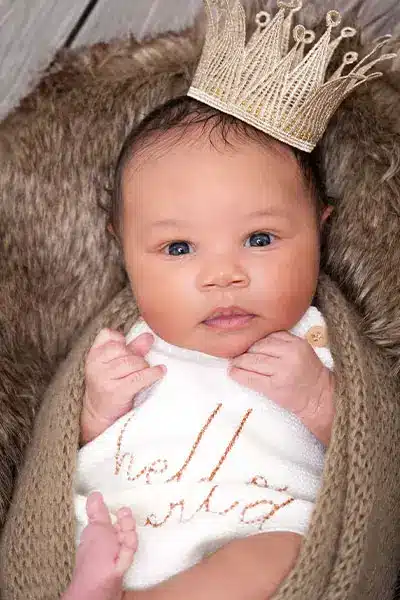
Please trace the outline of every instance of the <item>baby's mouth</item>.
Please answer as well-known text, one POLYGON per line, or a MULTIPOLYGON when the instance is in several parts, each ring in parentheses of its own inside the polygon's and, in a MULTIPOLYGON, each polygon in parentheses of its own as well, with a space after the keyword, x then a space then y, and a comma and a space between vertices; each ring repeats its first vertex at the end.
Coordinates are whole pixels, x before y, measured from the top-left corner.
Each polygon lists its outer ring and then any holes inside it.
POLYGON ((214 310, 208 318, 203 321, 203 324, 213 329, 225 330, 229 330, 229 331, 241 329, 247 326, 250 321, 256 316, 238 307, 229 307, 227 308, 218 308, 214 310))

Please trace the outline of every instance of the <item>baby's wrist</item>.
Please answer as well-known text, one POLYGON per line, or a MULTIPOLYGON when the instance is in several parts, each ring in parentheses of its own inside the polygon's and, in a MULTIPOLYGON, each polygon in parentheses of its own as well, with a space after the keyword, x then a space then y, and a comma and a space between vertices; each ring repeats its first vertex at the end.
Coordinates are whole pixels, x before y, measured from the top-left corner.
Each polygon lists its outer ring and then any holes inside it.
POLYGON ((80 431, 79 446, 81 447, 91 442, 98 435, 96 426, 94 421, 87 415, 87 411, 83 407, 80 424, 80 431))
POLYGON ((304 424, 325 446, 329 445, 335 413, 334 398, 334 374, 328 368, 324 368, 315 395, 309 401, 306 410, 299 416, 304 424))
POLYGON ((85 445, 97 437, 109 427, 114 422, 109 419, 98 414, 94 409, 86 391, 85 392, 80 422, 80 446, 85 445))
POLYGON ((99 417, 95 417, 90 414, 84 406, 82 413, 81 419, 80 438, 80 448, 90 442, 97 437, 102 433, 115 422, 116 418, 112 420, 108 419, 103 419, 99 417))
POLYGON ((129 412, 132 407, 133 400, 126 404, 121 406, 114 406, 112 400, 108 401, 103 401, 94 405, 89 396, 87 391, 85 391, 81 415, 80 424, 81 428, 80 433, 80 447, 90 442, 101 434, 115 423, 120 418, 129 412))

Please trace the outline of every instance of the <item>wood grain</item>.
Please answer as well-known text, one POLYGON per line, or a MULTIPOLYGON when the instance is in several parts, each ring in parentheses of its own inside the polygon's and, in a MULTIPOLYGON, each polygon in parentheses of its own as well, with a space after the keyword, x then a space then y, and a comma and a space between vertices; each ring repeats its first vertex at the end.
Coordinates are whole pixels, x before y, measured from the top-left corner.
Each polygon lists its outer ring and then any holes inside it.
POLYGON ((131 34, 139 40, 149 34, 153 34, 168 30, 178 30, 192 22, 195 15, 201 4, 201 0, 98 0, 96 6, 74 42, 74 46, 93 43, 100 40, 106 41, 118 36, 131 34))
POLYGON ((46 67, 52 59, 56 50, 64 43, 86 6, 86 0, 0 0, 0 119, 8 112, 29 89, 38 76, 38 71, 46 67))

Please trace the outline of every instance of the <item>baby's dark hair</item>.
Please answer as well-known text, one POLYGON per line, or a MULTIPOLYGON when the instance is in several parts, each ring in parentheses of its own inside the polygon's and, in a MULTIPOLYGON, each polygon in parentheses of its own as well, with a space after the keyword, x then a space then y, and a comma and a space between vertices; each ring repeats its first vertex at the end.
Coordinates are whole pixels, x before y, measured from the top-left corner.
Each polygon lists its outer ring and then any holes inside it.
MULTIPOLYGON (((183 136, 188 129, 195 125, 202 125, 202 131, 206 131, 212 143, 212 135, 216 133, 225 145, 232 145, 232 133, 236 139, 252 140, 268 147, 272 142, 272 137, 235 117, 220 111, 187 96, 181 96, 167 102, 150 113, 137 125, 131 130, 122 147, 116 164, 110 202, 107 206, 102 206, 108 216, 109 224, 116 236, 120 239, 123 201, 122 194, 122 183, 124 170, 133 157, 136 149, 141 149, 152 142, 155 135, 159 136, 166 132, 174 130, 183 136)), ((297 161, 306 181, 316 201, 316 209, 319 217, 326 204, 324 186, 321 178, 318 158, 316 151, 309 153, 290 147, 297 161)))

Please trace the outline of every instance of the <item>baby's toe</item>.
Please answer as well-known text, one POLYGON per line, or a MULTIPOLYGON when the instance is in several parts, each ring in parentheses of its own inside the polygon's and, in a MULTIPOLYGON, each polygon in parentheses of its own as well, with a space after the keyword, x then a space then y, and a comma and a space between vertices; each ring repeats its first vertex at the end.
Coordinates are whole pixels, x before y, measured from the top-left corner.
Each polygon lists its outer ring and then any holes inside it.
POLYGON ((134 530, 130 531, 126 531, 120 532, 118 534, 118 540, 121 545, 121 546, 125 546, 135 551, 137 548, 137 536, 136 532, 134 530))
POLYGON ((118 535, 118 539, 120 543, 120 548, 117 560, 115 565, 116 573, 122 577, 132 564, 137 547, 137 536, 135 531, 130 531, 126 532, 120 532, 118 535))
POLYGON ((130 517, 133 518, 132 512, 130 508, 128 507, 123 507, 119 509, 118 508, 117 514, 116 512, 118 518, 130 517))
POLYGON ((120 531, 130 531, 134 530, 136 525, 135 520, 132 514, 132 511, 128 508, 124 507, 124 508, 118 510, 117 515, 118 520, 117 522, 119 526, 118 529, 120 531))
POLYGON ((101 493, 97 492, 93 492, 88 496, 86 506, 86 510, 89 521, 92 523, 97 522, 95 523, 111 524, 111 520, 109 512, 105 504, 101 493))

